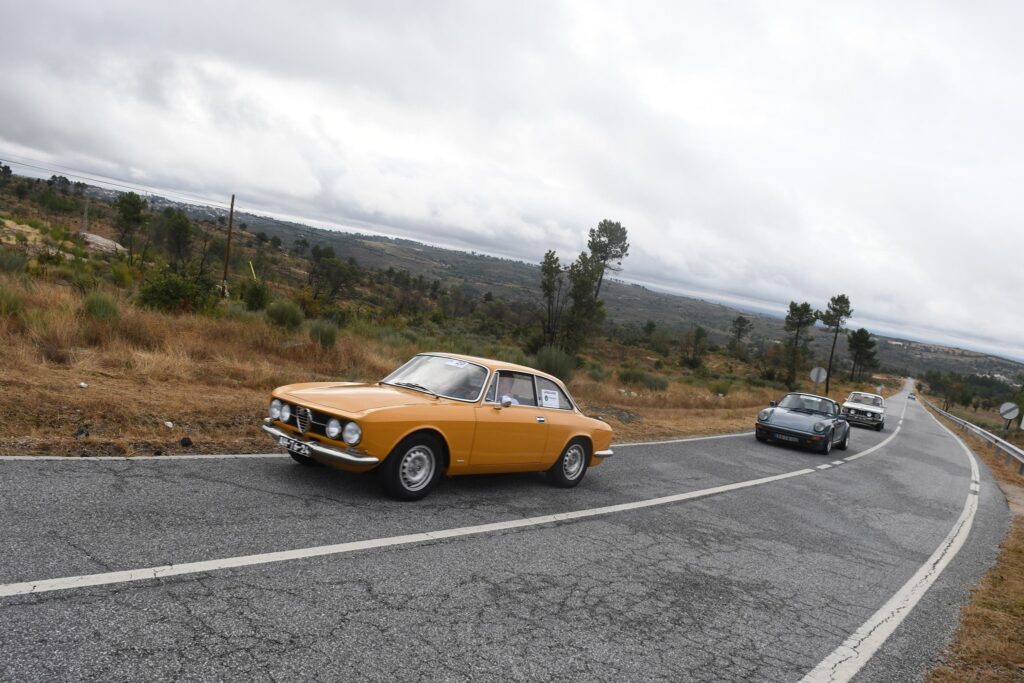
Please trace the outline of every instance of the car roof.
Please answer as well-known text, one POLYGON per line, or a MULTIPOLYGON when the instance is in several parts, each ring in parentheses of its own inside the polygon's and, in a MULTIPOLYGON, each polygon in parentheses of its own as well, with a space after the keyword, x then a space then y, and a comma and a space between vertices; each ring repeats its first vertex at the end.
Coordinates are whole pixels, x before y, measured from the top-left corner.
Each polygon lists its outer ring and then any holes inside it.
POLYGON ((849 394, 852 396, 855 394, 874 397, 885 400, 881 395, 863 391, 854 391, 849 394))
POLYGON ((503 361, 461 354, 442 352, 426 351, 416 355, 430 355, 439 356, 472 362, 485 367, 491 370, 507 370, 530 373, 553 381, 560 386, 565 386, 558 378, 536 369, 526 366, 503 361))

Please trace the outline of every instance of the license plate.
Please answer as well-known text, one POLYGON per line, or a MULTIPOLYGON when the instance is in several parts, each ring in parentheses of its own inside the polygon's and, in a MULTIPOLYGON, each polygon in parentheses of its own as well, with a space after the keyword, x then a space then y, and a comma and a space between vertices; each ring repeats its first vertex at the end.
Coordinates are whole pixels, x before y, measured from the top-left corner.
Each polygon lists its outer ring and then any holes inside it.
POLYGON ((309 455, 309 448, 307 444, 282 436, 279 439, 279 444, 289 450, 302 455, 309 455))
POLYGON ((798 438, 793 436, 787 435, 778 434, 774 437, 782 441, 793 442, 798 442, 799 440, 798 438))

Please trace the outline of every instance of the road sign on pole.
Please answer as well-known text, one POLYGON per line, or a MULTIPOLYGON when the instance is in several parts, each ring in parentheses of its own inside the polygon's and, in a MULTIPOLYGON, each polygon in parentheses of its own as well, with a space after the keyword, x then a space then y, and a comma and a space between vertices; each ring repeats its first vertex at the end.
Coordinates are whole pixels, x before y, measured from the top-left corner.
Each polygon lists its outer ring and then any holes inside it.
POLYGON ((814 367, 810 373, 810 377, 815 386, 813 391, 817 394, 819 384, 827 379, 827 371, 821 367, 814 367))
MULTIPOLYGON (((1006 421, 1004 429, 1008 433, 1013 420, 1017 418, 1020 414, 1020 410, 1018 406, 1011 402, 1006 402, 1000 406, 999 410, 1000 414, 1006 421)), ((1022 425, 1022 429, 1024 429, 1024 425, 1022 425)))

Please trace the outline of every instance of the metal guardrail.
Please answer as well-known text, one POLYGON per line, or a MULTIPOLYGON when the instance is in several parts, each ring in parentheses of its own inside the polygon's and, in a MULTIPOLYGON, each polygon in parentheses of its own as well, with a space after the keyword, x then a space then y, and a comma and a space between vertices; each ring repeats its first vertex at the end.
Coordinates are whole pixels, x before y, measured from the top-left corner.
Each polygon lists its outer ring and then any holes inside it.
POLYGON ((1018 461, 1020 474, 1024 476, 1024 450, 985 430, 967 421, 953 415, 939 408, 928 400, 923 401, 937 412, 952 421, 960 427, 962 431, 970 431, 980 438, 992 444, 996 456, 1005 455, 1005 461, 1008 465, 1013 458, 1018 461))

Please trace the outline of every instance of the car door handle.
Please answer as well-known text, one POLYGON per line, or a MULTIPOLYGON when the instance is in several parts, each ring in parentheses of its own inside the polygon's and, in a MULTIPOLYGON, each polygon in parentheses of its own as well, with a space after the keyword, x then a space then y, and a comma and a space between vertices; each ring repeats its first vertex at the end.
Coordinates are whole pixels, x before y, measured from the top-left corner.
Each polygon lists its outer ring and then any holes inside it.
POLYGON ((537 416, 536 419, 537 423, 545 423, 545 417, 541 416, 537 416))

